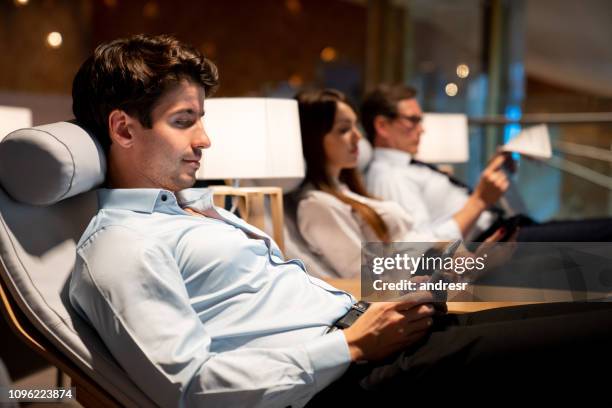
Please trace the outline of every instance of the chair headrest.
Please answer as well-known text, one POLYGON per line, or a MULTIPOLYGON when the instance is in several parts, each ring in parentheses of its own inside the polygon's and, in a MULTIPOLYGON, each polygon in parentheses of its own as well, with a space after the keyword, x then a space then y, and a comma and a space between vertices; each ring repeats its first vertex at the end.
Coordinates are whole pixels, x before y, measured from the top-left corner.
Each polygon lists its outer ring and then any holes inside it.
POLYGON ((13 199, 27 204, 38 205, 50 205, 67 198, 89 190, 103 182, 105 178, 106 168, 106 159, 103 151, 95 139, 82 127, 72 122, 58 122, 51 124, 16 130, 5 137, 0 144, 0 184, 13 199))
POLYGON ((358 162, 357 167, 360 172, 364 173, 367 169, 373 157, 373 150, 372 146, 368 140, 364 136, 359 140, 358 145, 359 152, 358 155, 358 162))

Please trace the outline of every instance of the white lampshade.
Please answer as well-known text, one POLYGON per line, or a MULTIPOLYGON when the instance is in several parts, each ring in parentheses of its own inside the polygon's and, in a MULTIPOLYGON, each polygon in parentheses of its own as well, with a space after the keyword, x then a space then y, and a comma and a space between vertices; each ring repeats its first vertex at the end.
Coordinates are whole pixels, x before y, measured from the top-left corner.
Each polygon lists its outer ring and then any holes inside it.
POLYGON ((211 141, 211 147, 203 151, 202 164, 196 175, 198 179, 246 179, 273 178, 304 178, 304 166, 297 101, 289 99, 261 98, 213 98, 205 101, 204 105, 205 115, 203 119, 205 128, 211 141))
POLYGON ((30 109, 26 108, 16 107, 0 106, 0 141, 7 135, 13 131, 18 129, 30 127, 32 126, 32 113, 30 109))
POLYGON ((418 152, 416 156, 417 159, 428 163, 460 163, 469 161, 468 126, 467 116, 463 114, 446 114, 424 113, 423 124, 424 132, 421 136, 418 152))

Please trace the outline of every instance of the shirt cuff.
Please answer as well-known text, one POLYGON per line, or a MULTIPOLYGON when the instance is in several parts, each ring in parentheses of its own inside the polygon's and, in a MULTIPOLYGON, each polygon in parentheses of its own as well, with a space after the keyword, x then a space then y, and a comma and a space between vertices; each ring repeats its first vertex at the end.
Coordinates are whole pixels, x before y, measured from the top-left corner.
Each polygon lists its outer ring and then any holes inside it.
POLYGON ((315 383, 316 392, 318 392, 337 379, 341 377, 348 368, 351 361, 349 349, 344 335, 340 329, 333 332, 322 336, 307 343, 305 347, 311 361, 315 383))
POLYGON ((456 221, 452 217, 436 225, 435 224, 433 231, 436 236, 441 239, 448 239, 453 240, 462 239, 462 234, 460 229, 456 221))

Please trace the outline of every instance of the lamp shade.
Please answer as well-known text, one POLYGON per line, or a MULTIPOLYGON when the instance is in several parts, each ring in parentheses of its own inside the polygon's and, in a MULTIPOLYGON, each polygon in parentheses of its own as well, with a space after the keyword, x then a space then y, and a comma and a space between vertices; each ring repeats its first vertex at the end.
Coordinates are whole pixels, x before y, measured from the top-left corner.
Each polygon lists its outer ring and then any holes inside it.
POLYGON ((16 107, 0 106, 0 141, 8 134, 15 130, 23 128, 31 127, 32 123, 32 113, 30 109, 26 108, 16 107))
POLYGON ((467 116, 463 114, 447 114, 425 113, 423 120, 423 127, 424 131, 420 139, 418 152, 416 156, 417 159, 428 163, 458 163, 467 162, 469 158, 468 125, 467 116))
POLYGON ((206 100, 204 105, 205 115, 203 119, 205 128, 211 141, 211 147, 203 151, 201 166, 196 175, 197 179, 242 179, 279 178, 304 178, 304 165, 297 100, 265 98, 214 98, 206 100))

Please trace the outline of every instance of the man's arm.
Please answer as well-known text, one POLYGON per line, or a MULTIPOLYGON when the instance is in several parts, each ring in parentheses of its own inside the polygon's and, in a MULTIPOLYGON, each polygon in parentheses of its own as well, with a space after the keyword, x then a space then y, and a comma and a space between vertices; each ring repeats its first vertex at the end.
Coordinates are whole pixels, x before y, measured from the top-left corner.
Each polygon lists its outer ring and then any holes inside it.
POLYGON ((414 233, 430 237, 428 239, 407 237, 402 239, 409 241, 422 240, 428 240, 432 237, 441 240, 453 240, 462 238, 462 233, 459 228, 456 221, 450 217, 443 220, 433 220, 425 202, 423 199, 423 192, 421 186, 411 178, 406 176, 400 172, 393 172, 390 168, 386 171, 382 171, 374 166, 367 175, 368 186, 369 192, 375 196, 385 200, 393 201, 399 204, 406 213, 412 218, 414 225, 414 233))
POLYGON ((481 214, 490 206, 496 203, 501 196, 509 187, 509 182, 502 168, 507 158, 504 154, 494 157, 482 173, 479 182, 474 191, 469 197, 464 207, 452 216, 464 236, 468 233, 481 214))
POLYGON ((343 330, 349 347, 352 361, 374 361, 382 359, 415 343, 426 335, 432 324, 432 317, 435 312, 433 305, 433 295, 429 292, 422 292, 410 293, 398 302, 378 302, 372 303, 365 313, 350 327, 343 330))
POLYGON ((425 203, 422 198, 423 194, 420 186, 413 180, 400 172, 396 172, 389 168, 377 167, 374 162, 366 177, 368 191, 374 196, 382 199, 397 202, 414 220, 415 226, 430 225, 433 221, 425 203))
POLYGON ((96 329, 113 355, 135 383, 156 402, 163 406, 302 406, 315 394, 341 375, 348 367, 350 356, 347 344, 342 333, 338 332, 282 348, 244 348, 218 353, 211 352, 211 337, 192 307, 180 272, 173 257, 164 244, 123 227, 115 226, 97 232, 78 249, 77 269, 71 280, 70 295, 71 301, 96 329))

